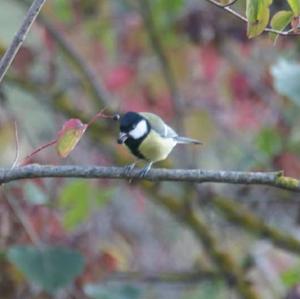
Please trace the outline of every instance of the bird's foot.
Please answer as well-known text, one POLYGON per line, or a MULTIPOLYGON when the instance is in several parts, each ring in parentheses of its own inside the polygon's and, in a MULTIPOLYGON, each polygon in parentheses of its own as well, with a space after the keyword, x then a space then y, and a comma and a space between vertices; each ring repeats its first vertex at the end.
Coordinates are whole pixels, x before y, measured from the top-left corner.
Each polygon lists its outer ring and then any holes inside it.
POLYGON ((128 165, 124 167, 125 169, 125 175, 128 175, 132 172, 136 165, 136 162, 133 163, 128 165))
POLYGON ((147 175, 150 170, 152 166, 153 162, 151 162, 145 166, 138 174, 139 179, 140 178, 143 178, 147 175))

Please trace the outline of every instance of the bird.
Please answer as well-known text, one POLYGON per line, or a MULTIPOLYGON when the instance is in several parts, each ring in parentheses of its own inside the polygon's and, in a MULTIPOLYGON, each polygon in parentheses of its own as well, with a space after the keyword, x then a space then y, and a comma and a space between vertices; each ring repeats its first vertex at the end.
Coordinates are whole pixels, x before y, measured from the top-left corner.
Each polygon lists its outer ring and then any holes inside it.
POLYGON ((176 144, 194 144, 198 145, 203 143, 195 139, 180 136, 157 115, 149 112, 136 112, 130 111, 119 117, 119 125, 120 133, 117 142, 126 146, 133 155, 137 158, 135 162, 126 167, 126 172, 128 173, 132 171, 139 160, 143 160, 147 162, 146 166, 140 171, 139 176, 143 178, 147 175, 153 164, 159 161, 166 159, 176 144))

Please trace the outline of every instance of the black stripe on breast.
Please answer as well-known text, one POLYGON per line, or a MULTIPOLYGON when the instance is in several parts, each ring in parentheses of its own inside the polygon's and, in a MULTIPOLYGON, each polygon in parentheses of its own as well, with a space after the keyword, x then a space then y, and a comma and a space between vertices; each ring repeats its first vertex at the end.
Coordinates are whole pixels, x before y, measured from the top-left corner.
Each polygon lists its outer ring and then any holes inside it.
POLYGON ((136 140, 132 138, 128 138, 125 142, 126 145, 132 154, 137 157, 141 159, 145 159, 145 157, 140 153, 138 149, 140 145, 144 138, 136 140))

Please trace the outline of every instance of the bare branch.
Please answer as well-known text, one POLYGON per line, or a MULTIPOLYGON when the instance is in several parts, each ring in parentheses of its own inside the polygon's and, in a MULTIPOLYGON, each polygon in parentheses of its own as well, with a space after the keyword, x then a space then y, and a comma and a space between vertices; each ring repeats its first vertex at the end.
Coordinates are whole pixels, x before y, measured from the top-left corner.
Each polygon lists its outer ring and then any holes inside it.
MULTIPOLYGON (((179 181, 199 183, 219 183, 238 184, 261 185, 271 186, 292 191, 300 192, 300 181, 296 179, 284 176, 281 172, 250 172, 228 171, 215 171, 195 169, 152 169, 145 177, 146 180, 155 181, 179 181)), ((85 178, 89 179, 93 178, 114 179, 138 179, 140 170, 136 169, 128 174, 125 167, 113 167, 79 166, 73 165, 57 166, 33 164, 12 169, 0 168, 0 183, 4 183, 24 179, 51 177, 64 177, 85 178)))
MULTIPOLYGON (((177 82, 168 59, 167 54, 164 49, 160 38, 157 30, 156 29, 155 24, 152 13, 151 6, 151 1, 145 0, 140 2, 140 12, 143 18, 145 28, 149 38, 152 47, 156 55, 160 64, 163 75, 170 92, 171 100, 173 101, 174 107, 175 112, 178 116, 182 114, 182 101, 180 93, 178 89, 177 82)), ((181 121, 177 119, 180 122, 176 124, 180 129, 182 126, 181 121)))
POLYGON ((18 130, 17 123, 18 122, 14 121, 14 128, 16 148, 15 149, 16 151, 14 161, 11 167, 11 168, 15 168, 17 166, 19 158, 20 152, 19 145, 19 141, 18 130))
MULTIPOLYGON (((57 44, 60 49, 64 55, 82 77, 84 83, 88 93, 90 94, 95 102, 95 106, 98 108, 100 103, 102 106, 111 107, 115 104, 115 99, 112 95, 106 88, 104 84, 99 76, 87 62, 85 58, 80 54, 76 47, 69 42, 64 36, 55 26, 45 15, 42 14, 38 16, 37 22, 42 25, 57 44)), ((16 0, 19 4, 25 5, 28 1, 20 0, 16 0)))
POLYGON ((39 13, 41 9, 46 1, 47 0, 35 0, 30 7, 25 17, 19 30, 15 35, 13 40, 11 44, 1 59, 0 64, 0 83, 8 70, 17 53, 19 49, 22 45, 31 27, 39 13))

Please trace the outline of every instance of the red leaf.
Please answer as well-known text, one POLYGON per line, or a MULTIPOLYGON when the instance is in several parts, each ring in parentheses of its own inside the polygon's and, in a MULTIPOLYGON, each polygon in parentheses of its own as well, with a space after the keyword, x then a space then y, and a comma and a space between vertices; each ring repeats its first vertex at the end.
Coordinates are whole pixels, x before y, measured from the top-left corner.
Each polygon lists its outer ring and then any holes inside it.
POLYGON ((56 149, 59 155, 64 158, 68 156, 72 150, 76 147, 77 143, 79 142, 87 127, 87 124, 83 124, 80 119, 69 119, 63 126, 63 128, 59 131, 56 145, 56 149))
POLYGON ((220 69, 221 59, 220 55, 219 54, 214 46, 209 45, 205 47, 200 51, 200 61, 203 72, 204 78, 208 81, 214 80, 220 69))

